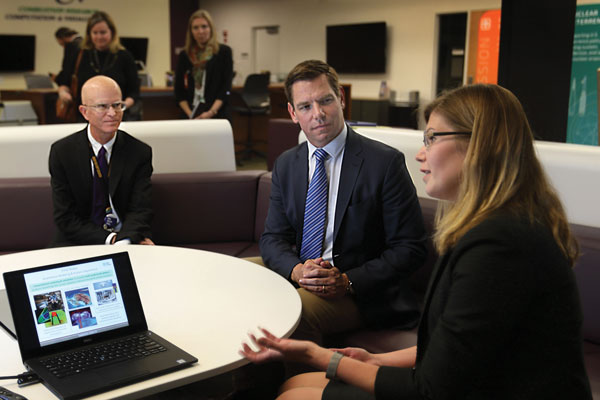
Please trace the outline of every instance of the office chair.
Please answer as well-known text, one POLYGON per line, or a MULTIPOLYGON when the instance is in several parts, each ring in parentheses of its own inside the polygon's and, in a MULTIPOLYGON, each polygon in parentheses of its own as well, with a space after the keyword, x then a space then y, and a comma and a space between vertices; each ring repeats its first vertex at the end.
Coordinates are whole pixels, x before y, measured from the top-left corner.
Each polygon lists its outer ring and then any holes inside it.
POLYGON ((241 115, 247 116, 247 137, 245 149, 236 152, 236 155, 242 155, 245 159, 249 158, 254 154, 264 158, 266 155, 252 148, 254 144, 252 136, 252 116, 259 115, 265 115, 269 114, 271 109, 269 92, 268 87, 270 79, 270 73, 263 74, 251 74, 247 77, 240 97, 242 105, 232 107, 232 110, 237 112, 241 115))
POLYGON ((27 88, 28 89, 34 89, 51 88, 55 88, 51 79, 48 75, 34 74, 27 74, 24 76, 27 88))

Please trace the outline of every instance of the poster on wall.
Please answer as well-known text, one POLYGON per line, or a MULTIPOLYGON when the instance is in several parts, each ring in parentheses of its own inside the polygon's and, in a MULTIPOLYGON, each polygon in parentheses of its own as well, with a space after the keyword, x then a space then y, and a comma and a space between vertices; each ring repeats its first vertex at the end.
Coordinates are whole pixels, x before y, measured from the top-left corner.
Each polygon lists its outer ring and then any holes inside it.
POLYGON ((465 83, 469 84, 478 83, 497 83, 500 36, 501 9, 494 9, 492 10, 479 10, 470 12, 469 21, 469 33, 467 59, 467 77, 465 83))
POLYGON ((567 137, 567 143, 598 145, 599 140, 598 106, 598 86, 600 70, 600 4, 577 5, 574 38, 568 114, 567 137))
POLYGON ((478 38, 477 61, 475 83, 497 83, 498 73, 499 48, 500 44, 500 30, 501 10, 489 10, 484 13, 480 19, 479 26, 478 38))

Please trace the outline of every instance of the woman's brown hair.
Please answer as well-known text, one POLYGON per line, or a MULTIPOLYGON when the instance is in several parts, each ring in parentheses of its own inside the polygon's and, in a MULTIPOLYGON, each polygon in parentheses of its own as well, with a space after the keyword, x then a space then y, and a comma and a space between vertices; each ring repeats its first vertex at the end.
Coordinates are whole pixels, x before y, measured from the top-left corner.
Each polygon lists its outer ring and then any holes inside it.
POLYGON ((472 132, 469 138, 460 137, 456 140, 465 140, 466 154, 461 177, 457 202, 444 203, 438 211, 434 240, 437 250, 442 254, 452 247, 464 234, 497 210, 503 210, 529 216, 532 222, 538 222, 550 228, 556 242, 573 266, 579 252, 578 245, 571 233, 563 207, 554 189, 551 185, 535 153, 532 132, 525 113, 518 99, 509 91, 499 86, 478 84, 461 87, 443 94, 426 107, 424 113, 426 121, 434 111, 444 118, 455 130, 472 132))
POLYGON ((86 29, 86 34, 84 39, 81 45, 82 48, 90 50, 94 48, 91 38, 91 31, 93 27, 97 24, 101 22, 105 22, 111 32, 111 41, 109 45, 109 49, 111 53, 115 53, 125 48, 120 44, 118 36, 116 27, 111 17, 106 13, 102 11, 97 11, 88 18, 86 29))
POLYGON ((208 11, 200 9, 194 12, 189 18, 186 36, 186 40, 184 48, 189 57, 192 52, 193 47, 197 45, 192 33, 192 24, 195 19, 202 18, 207 21, 211 31, 211 35, 206 46, 208 47, 212 47, 212 53, 217 54, 219 50, 219 44, 217 40, 214 24, 212 18, 208 12, 208 11))

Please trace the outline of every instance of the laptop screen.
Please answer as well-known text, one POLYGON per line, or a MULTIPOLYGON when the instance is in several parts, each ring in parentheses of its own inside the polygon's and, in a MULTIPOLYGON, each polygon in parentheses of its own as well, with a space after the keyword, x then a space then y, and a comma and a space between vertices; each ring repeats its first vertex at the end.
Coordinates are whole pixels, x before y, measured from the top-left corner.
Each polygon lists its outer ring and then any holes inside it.
POLYGON ((22 358, 25 360, 59 351, 135 333, 147 331, 147 325, 128 253, 123 252, 3 273, 4 279, 22 358))
POLYGON ((126 326, 128 321, 114 264, 112 258, 90 261, 57 268, 24 274, 25 284, 40 346, 45 346, 126 326))

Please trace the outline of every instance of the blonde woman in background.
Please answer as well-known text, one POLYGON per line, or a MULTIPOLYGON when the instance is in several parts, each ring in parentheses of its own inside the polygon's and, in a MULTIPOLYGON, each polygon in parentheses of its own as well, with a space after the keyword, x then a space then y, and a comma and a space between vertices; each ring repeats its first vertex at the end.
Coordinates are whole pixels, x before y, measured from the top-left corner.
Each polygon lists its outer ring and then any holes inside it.
POLYGON ((198 10, 191 15, 189 19, 184 50, 179 55, 175 75, 175 96, 178 104, 187 118, 191 118, 193 111, 195 118, 205 119, 212 118, 230 118, 227 101, 231 87, 233 75, 233 67, 232 52, 229 46, 218 43, 214 24, 210 15, 206 10, 198 10))

